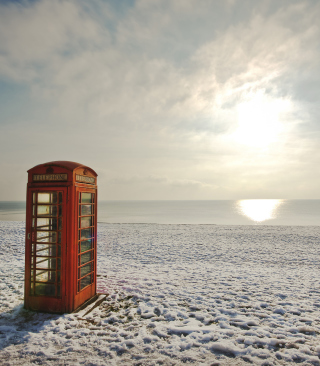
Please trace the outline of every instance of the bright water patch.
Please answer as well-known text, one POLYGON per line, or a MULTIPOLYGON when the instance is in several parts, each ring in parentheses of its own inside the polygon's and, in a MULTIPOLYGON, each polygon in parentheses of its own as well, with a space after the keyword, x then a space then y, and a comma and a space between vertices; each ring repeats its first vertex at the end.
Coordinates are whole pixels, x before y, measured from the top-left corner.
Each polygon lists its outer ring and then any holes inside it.
POLYGON ((275 219, 278 215, 278 210, 279 206, 283 204, 285 200, 273 199, 251 199, 249 200, 243 200, 237 201, 237 205, 239 208, 239 213, 244 215, 253 221, 259 223, 273 219, 275 219))

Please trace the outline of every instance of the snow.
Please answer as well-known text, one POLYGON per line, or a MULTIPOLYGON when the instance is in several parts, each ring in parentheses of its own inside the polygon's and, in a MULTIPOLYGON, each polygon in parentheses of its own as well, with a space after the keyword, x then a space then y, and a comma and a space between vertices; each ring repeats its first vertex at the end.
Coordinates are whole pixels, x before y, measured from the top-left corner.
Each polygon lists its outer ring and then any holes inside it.
POLYGON ((183 225, 131 224, 98 224, 98 292, 111 294, 87 316, 85 311, 75 314, 57 315, 31 312, 23 309, 24 243, 24 222, 0 222, 0 365, 188 365, 286 365, 290 364, 320 365, 320 227, 183 225))

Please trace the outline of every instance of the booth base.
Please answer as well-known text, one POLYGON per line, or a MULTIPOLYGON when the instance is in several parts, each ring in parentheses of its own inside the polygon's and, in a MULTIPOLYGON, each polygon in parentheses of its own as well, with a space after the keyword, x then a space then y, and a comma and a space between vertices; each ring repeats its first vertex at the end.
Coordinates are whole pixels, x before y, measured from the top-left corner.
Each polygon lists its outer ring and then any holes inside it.
POLYGON ((94 309, 102 303, 109 294, 107 294, 97 293, 96 295, 89 299, 72 312, 73 313, 78 313, 81 311, 85 314, 81 314, 82 316, 86 316, 88 314, 94 309))

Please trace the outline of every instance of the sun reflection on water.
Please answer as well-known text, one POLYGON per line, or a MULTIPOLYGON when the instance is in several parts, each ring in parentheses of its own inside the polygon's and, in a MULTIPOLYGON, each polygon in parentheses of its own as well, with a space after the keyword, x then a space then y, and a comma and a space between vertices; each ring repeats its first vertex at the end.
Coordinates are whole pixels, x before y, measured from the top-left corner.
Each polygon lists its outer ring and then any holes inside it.
POLYGON ((243 200, 237 201, 238 208, 242 214, 246 216, 252 220, 256 222, 261 222, 275 218, 279 207, 283 203, 283 199, 249 199, 247 200, 243 200))

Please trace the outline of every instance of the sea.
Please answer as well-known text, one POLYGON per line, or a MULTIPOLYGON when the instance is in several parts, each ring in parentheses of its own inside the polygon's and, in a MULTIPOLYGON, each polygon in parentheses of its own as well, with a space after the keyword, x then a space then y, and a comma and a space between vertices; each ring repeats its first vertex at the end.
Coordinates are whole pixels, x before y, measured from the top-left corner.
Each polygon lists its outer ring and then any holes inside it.
MULTIPOLYGON (((245 199, 243 200, 194 200, 184 201, 180 200, 162 201, 98 201, 98 222, 109 223, 137 223, 170 224, 204 224, 227 225, 278 225, 301 226, 320 226, 320 200, 258 199, 245 199)), ((25 221, 25 217, 26 205, 24 201, 0 201, 0 221, 25 221)))

